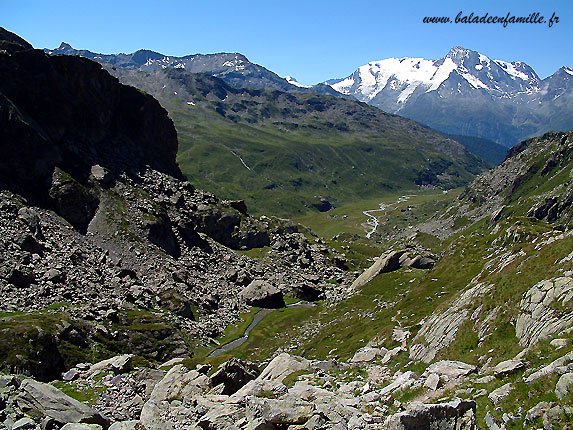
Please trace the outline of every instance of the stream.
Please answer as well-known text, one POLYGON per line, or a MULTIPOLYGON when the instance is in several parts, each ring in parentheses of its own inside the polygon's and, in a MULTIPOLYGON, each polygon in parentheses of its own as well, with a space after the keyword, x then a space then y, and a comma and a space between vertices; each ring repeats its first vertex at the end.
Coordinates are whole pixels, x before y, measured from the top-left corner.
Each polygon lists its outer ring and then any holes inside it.
MULTIPOLYGON (((370 238, 371 236, 376 230, 379 225, 379 221, 378 221, 377 217, 370 213, 375 212, 385 211, 389 206, 384 203, 380 203, 378 209, 363 211, 363 214, 369 217, 366 224, 372 225, 372 229, 366 234, 366 238, 370 238)), ((406 201, 413 196, 409 195, 404 195, 399 198, 394 204, 398 204, 406 201)))
MULTIPOLYGON (((268 309, 264 308, 257 312, 254 317, 252 321, 243 334, 243 336, 230 342, 223 345, 211 352, 208 356, 211 357, 215 357, 221 355, 230 351, 238 347, 244 343, 248 338, 251 331, 261 320, 271 313, 278 309, 268 309)), ((300 307, 305 308, 309 308, 317 305, 313 303, 306 303, 298 302, 286 306, 286 308, 300 307)))

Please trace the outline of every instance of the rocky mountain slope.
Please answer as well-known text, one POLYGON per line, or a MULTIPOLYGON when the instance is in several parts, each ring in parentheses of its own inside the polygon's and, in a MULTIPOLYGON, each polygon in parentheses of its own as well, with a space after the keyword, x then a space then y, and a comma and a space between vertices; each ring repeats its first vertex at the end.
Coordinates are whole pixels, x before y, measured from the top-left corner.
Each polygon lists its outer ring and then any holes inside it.
POLYGON ((238 53, 197 54, 180 57, 168 56, 150 50, 139 50, 130 54, 100 54, 85 50, 78 50, 73 48, 68 44, 62 42, 58 48, 44 50, 51 55, 68 55, 85 57, 103 64, 109 64, 117 68, 153 72, 168 68, 182 69, 194 73, 205 73, 219 78, 232 86, 259 89, 277 90, 285 92, 311 92, 335 95, 341 97, 345 96, 323 84, 312 86, 303 86, 290 77, 282 78, 275 73, 257 64, 251 62, 243 55, 238 53))
POLYGON ((428 60, 420 58, 393 58, 372 62, 360 67, 349 78, 327 81, 336 90, 383 109, 413 119, 445 133, 483 137, 510 147, 525 138, 541 134, 550 130, 570 130, 573 126, 571 114, 573 69, 564 66, 552 75, 541 80, 532 68, 523 62, 508 62, 491 59, 481 53, 460 47, 454 47, 444 58, 437 60, 428 60))
POLYGON ((315 300, 339 295, 337 285, 347 277, 343 270, 344 259, 300 232, 292 222, 274 218, 249 216, 244 201, 222 201, 214 195, 197 189, 186 181, 175 161, 178 145, 176 131, 166 112, 153 97, 120 83, 91 60, 67 56, 53 57, 23 44, 2 54, 0 65, 0 119, 2 136, 0 150, 1 239, 0 280, 3 342, 0 348, 1 368, 32 374, 39 378, 51 378, 70 365, 93 354, 98 357, 136 349, 146 358, 161 359, 186 352, 216 336, 249 304, 284 304, 283 295, 315 300), (279 242, 272 264, 264 265, 236 251, 271 246, 279 242), (259 296, 252 296, 246 288, 253 281, 258 281, 259 296))

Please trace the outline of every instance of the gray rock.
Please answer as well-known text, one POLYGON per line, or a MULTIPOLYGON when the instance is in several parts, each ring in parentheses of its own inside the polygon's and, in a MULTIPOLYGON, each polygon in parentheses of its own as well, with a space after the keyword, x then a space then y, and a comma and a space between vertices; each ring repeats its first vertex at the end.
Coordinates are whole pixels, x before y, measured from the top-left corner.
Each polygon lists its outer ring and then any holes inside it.
POLYGON ((244 288, 241 294, 242 297, 248 305, 266 308, 278 308, 285 307, 285 304, 282 292, 277 288, 265 281, 261 280, 253 280, 248 286, 244 288))
POLYGON ((284 399, 284 400, 260 398, 252 398, 247 403, 246 415, 248 419, 252 419, 260 417, 266 422, 281 425, 293 425, 306 423, 313 415, 316 407, 311 403, 300 399, 284 399))
POLYGON ((561 376, 556 385, 555 392, 556 395, 559 400, 563 400, 567 396, 570 391, 573 391, 573 373, 566 373, 561 376))
POLYGON ((527 412, 525 418, 525 423, 530 422, 542 417, 550 408, 551 407, 550 403, 546 402, 540 402, 535 406, 528 411, 527 412))
POLYGON ((475 430, 476 422, 475 423, 476 403, 472 400, 464 400, 456 399, 450 402, 439 404, 430 404, 414 403, 408 410, 389 416, 385 422, 383 428, 389 430, 411 430, 428 429, 451 430, 475 430))
POLYGON ((281 353, 270 362, 257 379, 260 380, 266 379, 281 382, 289 375, 294 372, 301 370, 307 370, 310 366, 310 361, 300 357, 292 356, 286 353, 281 353))
POLYGON ((143 430, 144 428, 140 421, 132 420, 133 421, 128 421, 116 422, 109 427, 109 430, 143 430))
MULTIPOLYGON (((34 429, 36 428, 36 424, 33 420, 28 417, 24 417, 20 419, 19 419, 15 422, 14 423, 11 428, 13 430, 17 430, 34 429)), ((98 428, 101 429, 100 425, 98 428)))
POLYGON ((374 348, 366 346, 357 351, 352 358, 350 362, 369 362, 373 360, 376 356, 381 354, 382 350, 378 348, 374 348))
POLYGON ((502 400, 509 395, 512 390, 513 390, 513 386, 510 382, 496 389, 489 394, 488 397, 493 404, 497 405, 502 400))
POLYGON ((102 426, 95 424, 86 424, 68 423, 61 428, 61 430, 102 430, 102 426))
POLYGON ((430 375, 429 375, 424 383, 424 387, 426 387, 432 390, 436 390, 439 386, 440 382, 440 377, 438 374, 434 373, 430 373, 430 375))
POLYGON ((484 420, 486 425, 489 430, 502 430, 502 427, 499 426, 494 419, 490 414, 489 411, 486 414, 485 418, 484 420))
POLYGON ((255 364, 235 358, 232 358, 221 365, 217 371, 212 375, 210 381, 212 386, 216 386, 220 384, 224 384, 224 389, 222 390, 222 394, 230 395, 236 392, 248 382, 255 379, 261 373, 255 364))
POLYGON ((86 373, 87 376, 94 376, 104 371, 110 371, 116 374, 124 373, 132 370, 132 366, 134 355, 132 354, 123 354, 125 355, 116 356, 109 359, 104 360, 93 365, 89 369, 86 373))
POLYGON ((543 367, 537 371, 533 373, 524 379, 525 382, 530 384, 536 381, 541 378, 546 377, 558 371, 558 369, 568 363, 573 361, 573 351, 568 353, 562 357, 558 358, 548 365, 543 367))
POLYGON ((553 302, 563 306, 573 300, 573 278, 567 277, 561 277, 545 280, 540 282, 535 285, 526 292, 520 303, 520 312, 516 324, 516 334, 519 339, 520 345, 529 347, 540 340, 548 337, 553 334, 558 333, 567 328, 573 326, 573 311, 565 309, 564 311, 554 309, 553 302))
POLYGON ((407 371, 402 374, 394 381, 390 384, 384 387, 379 391, 382 396, 389 394, 395 391, 404 389, 408 387, 415 381, 418 379, 418 375, 412 371, 407 371))
POLYGON ((500 363, 493 368, 494 375, 499 378, 508 375, 517 371, 525 367, 525 363, 519 360, 507 360, 500 363))
POLYGON ((396 270, 400 268, 400 257, 407 251, 403 250, 398 251, 391 251, 380 256, 376 262, 371 267, 366 270, 352 283, 351 290, 361 287, 380 274, 396 270))
POLYGON ((461 376, 465 376, 471 373, 475 373, 477 369, 476 366, 471 365, 458 361, 446 360, 442 360, 431 365, 427 368, 426 372, 435 373, 439 375, 448 377, 450 379, 454 379, 461 376))
POLYGON ((52 418, 57 422, 62 424, 71 423, 79 423, 98 424, 107 429, 109 426, 109 421, 98 412, 70 397, 51 385, 38 382, 31 379, 25 379, 20 386, 20 394, 17 400, 18 405, 24 410, 33 412, 42 416, 47 416, 52 418))

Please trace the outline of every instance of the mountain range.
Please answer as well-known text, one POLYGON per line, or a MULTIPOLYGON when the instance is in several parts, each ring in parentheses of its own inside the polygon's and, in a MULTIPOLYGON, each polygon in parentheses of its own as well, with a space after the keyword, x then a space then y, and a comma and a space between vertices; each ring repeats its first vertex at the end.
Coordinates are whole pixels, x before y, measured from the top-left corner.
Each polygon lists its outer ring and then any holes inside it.
POLYGON ((309 87, 302 85, 290 77, 283 78, 262 66, 251 62, 244 55, 237 53, 197 54, 180 57, 170 56, 148 50, 139 50, 130 54, 104 54, 96 53, 86 50, 78 50, 63 41, 57 49, 46 49, 45 52, 52 55, 72 55, 85 57, 101 63, 109 64, 118 68, 138 70, 150 72, 168 68, 178 68, 194 73, 206 73, 220 78, 234 87, 243 87, 259 89, 279 90, 285 92, 310 92, 323 93, 345 97, 324 83, 309 87))
POLYGON ((300 215, 312 208, 327 209, 353 200, 375 196, 400 189, 412 189, 422 186, 452 188, 464 184, 474 175, 486 168, 486 164, 464 149, 462 145, 408 119, 387 113, 349 97, 334 97, 290 84, 284 79, 238 54, 219 54, 182 57, 168 57, 148 51, 107 56, 72 49, 63 43, 58 50, 47 52, 53 56, 59 54, 91 57, 124 84, 133 86, 154 96, 168 111, 176 126, 180 143, 178 161, 186 177, 198 186, 226 198, 243 198, 255 213, 271 213, 282 216, 300 215))
POLYGON ((196 54, 179 57, 166 55, 148 50, 141 50, 128 54, 104 54, 75 49, 64 41, 57 49, 45 49, 48 54, 79 55, 119 69, 151 72, 169 68, 181 69, 194 73, 206 73, 222 79, 230 86, 291 92, 309 92, 356 99, 377 107, 387 112, 407 117, 446 134, 477 137, 491 141, 481 141, 489 148, 476 152, 491 162, 498 163, 504 158, 506 149, 526 138, 552 130, 567 130, 573 127, 571 84, 573 69, 564 66, 552 75, 542 80, 525 62, 493 60, 481 53, 456 46, 443 58, 436 60, 417 58, 392 58, 372 62, 360 67, 347 78, 331 79, 313 86, 302 85, 290 76, 282 77, 262 66, 251 62, 241 53, 196 54))
POLYGON ((547 78, 541 79, 531 67, 520 61, 509 62, 491 59, 483 54, 459 46, 451 49, 445 57, 437 60, 429 60, 421 58, 392 58, 371 62, 360 67, 347 78, 325 81, 335 90, 378 107, 387 112, 398 114, 420 122, 442 132, 486 138, 510 147, 523 139, 551 130, 570 130, 573 126, 573 91, 573 69, 564 66, 547 78))

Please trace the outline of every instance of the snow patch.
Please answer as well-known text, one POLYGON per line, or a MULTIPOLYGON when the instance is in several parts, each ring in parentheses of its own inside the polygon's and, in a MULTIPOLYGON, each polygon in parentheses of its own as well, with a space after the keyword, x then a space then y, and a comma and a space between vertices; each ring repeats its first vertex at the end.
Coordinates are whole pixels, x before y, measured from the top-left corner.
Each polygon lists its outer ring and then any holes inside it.
POLYGON ((312 86, 308 85, 305 85, 298 82, 294 77, 290 76, 285 76, 284 78, 289 84, 294 85, 298 87, 305 88, 309 88, 312 86))
POLYGON ((563 66, 563 70, 570 75, 573 75, 573 69, 570 68, 565 66, 564 68, 563 66))
POLYGON ((504 71, 514 79, 518 78, 527 81, 529 80, 529 77, 524 73, 520 71, 515 68, 516 65, 522 63, 513 62, 515 63, 510 63, 500 60, 494 60, 494 62, 500 66, 504 71))

